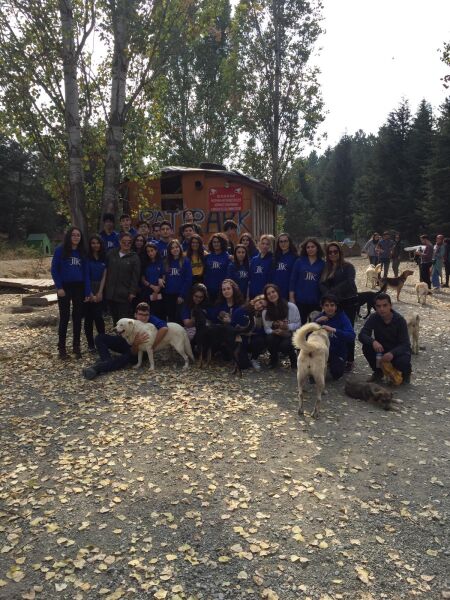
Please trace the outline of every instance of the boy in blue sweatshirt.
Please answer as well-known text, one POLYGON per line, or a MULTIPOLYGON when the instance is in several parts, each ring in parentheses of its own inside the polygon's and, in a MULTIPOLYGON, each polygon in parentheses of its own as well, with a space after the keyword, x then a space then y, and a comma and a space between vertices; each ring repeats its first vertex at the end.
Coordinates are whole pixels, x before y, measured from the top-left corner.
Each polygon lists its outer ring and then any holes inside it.
POLYGON ((269 281, 269 276, 271 273, 273 265, 272 243, 270 238, 266 235, 262 235, 259 242, 259 247, 260 251, 258 255, 251 259, 249 273, 249 296, 251 300, 256 296, 262 294, 265 286, 269 281))
POLYGON ((102 218, 103 224, 103 229, 99 234, 103 242, 106 251, 119 247, 119 237, 118 233, 114 230, 115 222, 115 216, 111 213, 105 213, 102 218))
POLYGON ((330 346, 328 364, 331 374, 334 380, 341 378, 344 373, 347 358, 348 346, 348 342, 354 341, 356 336, 350 320, 342 310, 338 310, 338 298, 332 294, 327 294, 322 297, 321 302, 322 312, 314 321, 321 325, 329 334, 330 346))

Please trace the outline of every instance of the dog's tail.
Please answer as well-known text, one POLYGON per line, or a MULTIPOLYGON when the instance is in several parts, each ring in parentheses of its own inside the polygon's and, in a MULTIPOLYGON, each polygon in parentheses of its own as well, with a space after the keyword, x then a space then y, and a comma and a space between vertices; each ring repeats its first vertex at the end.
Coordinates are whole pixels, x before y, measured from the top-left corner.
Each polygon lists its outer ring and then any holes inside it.
POLYGON ((317 349, 317 346, 313 343, 307 340, 308 335, 312 333, 321 329, 320 325, 316 323, 309 323, 304 325, 299 329, 295 331, 293 337, 292 342, 294 347, 300 350, 311 352, 317 349))
POLYGON ((185 352, 192 361, 195 362, 190 341, 188 336, 185 330, 184 331, 184 338, 183 343, 185 352))

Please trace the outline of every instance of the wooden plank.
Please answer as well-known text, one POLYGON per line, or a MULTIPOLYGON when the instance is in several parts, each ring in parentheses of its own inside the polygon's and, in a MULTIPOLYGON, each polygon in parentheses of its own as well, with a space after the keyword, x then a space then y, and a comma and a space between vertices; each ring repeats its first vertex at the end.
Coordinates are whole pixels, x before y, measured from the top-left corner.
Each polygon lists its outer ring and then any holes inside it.
POLYGON ((49 294, 35 294, 22 297, 22 305, 27 306, 48 306, 57 302, 57 293, 53 293, 49 294))
POLYGON ((35 279, 13 278, 0 278, 0 287, 23 289, 32 289, 49 290, 55 287, 55 285, 52 279, 35 279))

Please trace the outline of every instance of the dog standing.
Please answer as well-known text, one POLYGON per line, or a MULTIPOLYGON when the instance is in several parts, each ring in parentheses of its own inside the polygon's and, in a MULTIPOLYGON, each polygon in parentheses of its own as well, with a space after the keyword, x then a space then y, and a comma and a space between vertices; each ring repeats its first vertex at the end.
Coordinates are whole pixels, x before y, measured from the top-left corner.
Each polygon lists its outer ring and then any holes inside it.
POLYGON ((367 319, 369 316, 372 309, 375 310, 375 302, 376 298, 380 292, 368 291, 370 292, 359 292, 357 295, 357 309, 359 318, 367 319), (360 313, 360 308, 366 303, 367 312, 366 316, 362 317, 360 313))
POLYGON ((395 289, 397 294, 397 301, 400 301, 400 294, 403 287, 408 277, 414 274, 414 272, 410 270, 404 270, 399 277, 386 277, 381 280, 381 284, 380 293, 385 292, 388 287, 395 289))
POLYGON ((419 330, 420 318, 419 314, 413 314, 415 315, 410 315, 406 317, 407 326, 410 339, 411 343, 412 353, 415 354, 419 354, 419 330))
MULTIPOLYGON (((138 332, 139 333, 144 332, 149 336, 148 340, 139 346, 138 351, 138 361, 134 368, 139 368, 142 364, 143 353, 146 351, 149 358, 149 366, 150 370, 154 370, 153 344, 157 334, 157 329, 152 323, 143 323, 137 320, 124 318, 119 320, 116 325, 115 329, 118 334, 124 337, 131 346, 138 332)), ((185 329, 180 324, 168 322, 168 331, 157 348, 157 350, 165 348, 169 346, 173 347, 184 360, 183 370, 187 369, 189 365, 189 358, 194 362, 191 346, 185 329)))
POLYGON ((429 289, 427 284, 424 282, 419 282, 421 283, 416 284, 415 288, 417 296, 418 303, 425 307, 426 304, 428 295, 432 296, 432 292, 429 289))
POLYGON ((299 403, 298 414, 303 416, 303 386, 308 377, 313 377, 316 388, 316 402, 311 416, 315 418, 319 415, 322 394, 325 388, 325 380, 330 344, 328 334, 318 323, 309 323, 296 330, 293 336, 293 343, 294 347, 300 350, 297 362, 297 371, 298 393, 299 403))
POLYGON ((366 270, 366 287, 369 287, 369 281, 371 289, 375 289, 377 285, 379 285, 382 267, 382 264, 375 265, 369 265, 366 270))

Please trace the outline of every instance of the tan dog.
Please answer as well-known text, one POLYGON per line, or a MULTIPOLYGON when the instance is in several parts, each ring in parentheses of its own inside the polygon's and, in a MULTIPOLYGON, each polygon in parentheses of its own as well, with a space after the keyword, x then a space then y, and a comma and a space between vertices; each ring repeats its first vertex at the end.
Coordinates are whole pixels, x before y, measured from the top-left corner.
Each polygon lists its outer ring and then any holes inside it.
POLYGON ((382 265, 380 264, 375 266, 370 264, 366 271, 366 287, 369 287, 369 281, 371 289, 375 289, 379 282, 382 269, 382 265))
POLYGON ((419 330, 420 318, 419 314, 413 314, 415 315, 410 315, 406 317, 407 326, 410 339, 411 343, 412 353, 415 354, 419 354, 419 330))
POLYGON ((399 277, 389 277, 381 279, 381 284, 380 293, 385 292, 388 287, 395 289, 397 293, 397 301, 400 301, 400 294, 403 287, 408 277, 414 274, 414 272, 410 270, 404 270, 399 277))
POLYGON ((317 396, 314 408, 311 416, 316 418, 319 414, 322 394, 325 388, 325 380, 329 351, 329 340, 328 333, 318 323, 309 323, 294 332, 293 339, 293 343, 294 347, 300 350, 297 362, 297 374, 299 405, 298 414, 303 416, 303 386, 305 382, 310 376, 314 378, 317 396))
POLYGON ((426 304, 428 295, 432 295, 432 293, 429 289, 427 284, 425 282, 421 282, 417 284, 416 283, 415 290, 416 290, 418 303, 425 307, 426 304))

